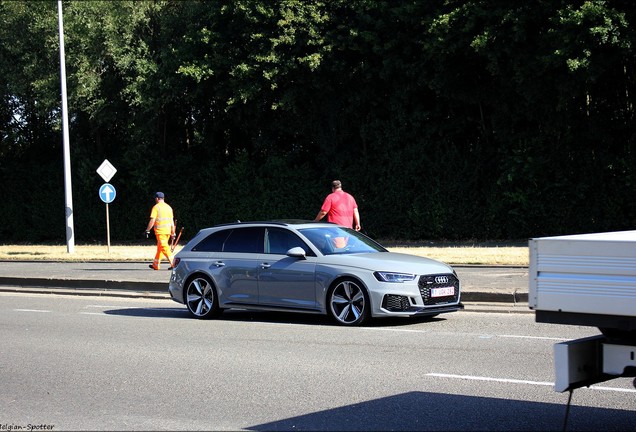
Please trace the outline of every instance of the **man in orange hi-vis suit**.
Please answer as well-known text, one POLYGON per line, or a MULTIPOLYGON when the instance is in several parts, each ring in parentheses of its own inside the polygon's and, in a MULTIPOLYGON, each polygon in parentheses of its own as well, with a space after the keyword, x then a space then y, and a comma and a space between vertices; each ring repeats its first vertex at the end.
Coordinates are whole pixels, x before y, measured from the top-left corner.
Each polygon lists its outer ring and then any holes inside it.
POLYGON ((148 266, 155 270, 160 270, 160 264, 162 255, 166 257, 170 265, 169 269, 173 268, 173 257, 169 245, 169 239, 175 236, 175 227, 172 208, 164 201, 165 195, 161 192, 156 192, 155 197, 156 204, 152 207, 150 218, 145 234, 148 238, 150 230, 154 227, 155 234, 157 242, 157 249, 153 264, 148 266))

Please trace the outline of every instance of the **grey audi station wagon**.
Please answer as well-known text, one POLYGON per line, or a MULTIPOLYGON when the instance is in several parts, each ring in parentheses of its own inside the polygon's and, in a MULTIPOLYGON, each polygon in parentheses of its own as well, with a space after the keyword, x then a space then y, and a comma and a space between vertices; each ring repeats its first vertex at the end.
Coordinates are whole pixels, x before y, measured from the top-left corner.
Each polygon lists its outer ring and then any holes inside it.
POLYGON ((361 325, 372 318, 389 317, 434 316, 463 309, 460 299, 460 282, 451 266, 440 261, 413 255, 390 252, 384 247, 364 234, 328 222, 290 221, 242 222, 219 225, 201 230, 176 255, 168 290, 173 300, 185 305, 194 317, 202 319, 215 317, 225 309, 237 309, 283 311, 330 315, 338 324, 350 326, 361 325))

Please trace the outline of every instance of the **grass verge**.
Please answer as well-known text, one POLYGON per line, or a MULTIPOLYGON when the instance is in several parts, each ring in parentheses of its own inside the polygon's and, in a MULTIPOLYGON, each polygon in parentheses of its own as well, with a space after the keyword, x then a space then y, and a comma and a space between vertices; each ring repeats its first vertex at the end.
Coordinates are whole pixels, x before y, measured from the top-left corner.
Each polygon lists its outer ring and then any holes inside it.
MULTIPOLYGON (((388 249, 392 252, 405 253, 437 259, 453 265, 488 265, 527 266, 529 258, 527 245, 519 244, 438 244, 400 244, 390 245, 386 242, 388 249)), ((31 261, 74 261, 78 262, 91 261, 151 261, 155 255, 156 245, 111 245, 110 249, 105 245, 75 245, 74 253, 68 253, 66 245, 0 245, 0 260, 31 261)), ((182 246, 178 246, 175 252, 180 250, 182 246)))

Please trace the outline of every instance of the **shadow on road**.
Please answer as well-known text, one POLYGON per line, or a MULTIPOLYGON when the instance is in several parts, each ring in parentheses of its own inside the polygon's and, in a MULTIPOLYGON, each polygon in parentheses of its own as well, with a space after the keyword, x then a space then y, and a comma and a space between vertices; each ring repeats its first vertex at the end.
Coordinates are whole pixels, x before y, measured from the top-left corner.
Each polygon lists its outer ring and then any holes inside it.
MULTIPOLYGON (((324 315, 287 312, 253 311, 239 310, 226 310, 217 318, 210 320, 201 320, 202 322, 220 320, 224 321, 247 322, 276 323, 285 324, 308 325, 318 325, 339 326, 331 318, 324 315)), ((190 314, 186 308, 167 308, 164 307, 160 308, 129 308, 105 310, 104 313, 110 315, 129 316, 151 318, 168 318, 195 319, 190 314)), ((372 319, 365 327, 392 327, 409 325, 419 323, 428 322, 432 324, 446 320, 445 318, 435 317, 426 317, 394 318, 372 319)))
MULTIPOLYGON (((247 430, 262 431, 397 431, 440 431, 511 431, 516 430, 539 431, 563 430, 565 417, 566 399, 564 405, 493 398, 424 392, 410 392, 346 406, 247 427, 247 430)), ((624 410, 571 406, 566 431, 632 431, 636 422, 636 412, 624 410)))
POLYGON ((189 312, 182 308, 129 308, 105 310, 104 313, 108 315, 114 315, 134 317, 155 318, 178 318, 182 319, 190 317, 189 312))

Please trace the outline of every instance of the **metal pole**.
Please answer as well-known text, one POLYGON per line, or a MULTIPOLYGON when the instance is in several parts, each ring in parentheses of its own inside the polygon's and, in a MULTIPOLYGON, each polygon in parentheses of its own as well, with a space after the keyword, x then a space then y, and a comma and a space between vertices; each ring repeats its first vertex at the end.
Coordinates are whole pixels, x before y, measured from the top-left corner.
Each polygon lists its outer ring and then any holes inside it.
POLYGON ((66 81, 65 60, 64 41, 63 24, 62 1, 58 0, 59 35, 60 43, 60 68, 61 82, 62 104, 62 118, 64 165, 65 203, 66 225, 66 230, 67 252, 71 254, 74 253, 74 233, 71 176, 69 135, 68 126, 68 115, 67 98, 66 81))
POLYGON ((107 248, 109 254, 110 252, 110 236, 109 217, 109 206, 107 202, 106 204, 106 215, 107 235, 107 243, 108 247, 107 248))

